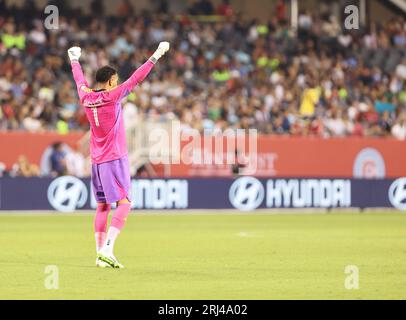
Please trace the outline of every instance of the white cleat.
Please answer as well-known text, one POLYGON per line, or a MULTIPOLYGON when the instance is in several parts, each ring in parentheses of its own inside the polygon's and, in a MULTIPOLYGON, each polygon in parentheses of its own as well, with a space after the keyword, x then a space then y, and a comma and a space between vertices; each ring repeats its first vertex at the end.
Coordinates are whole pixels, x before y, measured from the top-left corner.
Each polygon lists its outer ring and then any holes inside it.
POLYGON ((110 266, 111 265, 103 261, 98 258, 96 258, 96 267, 101 268, 113 268, 110 266))
POLYGON ((103 265, 104 268, 108 267, 109 268, 113 268, 122 269, 125 267, 120 263, 119 263, 117 259, 112 254, 110 255, 105 255, 102 253, 98 253, 99 266, 103 265))

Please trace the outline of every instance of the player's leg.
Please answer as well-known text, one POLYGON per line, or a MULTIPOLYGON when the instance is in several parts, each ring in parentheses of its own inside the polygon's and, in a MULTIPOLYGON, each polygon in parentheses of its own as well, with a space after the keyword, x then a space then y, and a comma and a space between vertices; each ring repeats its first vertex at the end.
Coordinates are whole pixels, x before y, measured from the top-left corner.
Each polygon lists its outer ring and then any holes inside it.
MULTIPOLYGON (((94 225, 96 245, 96 249, 97 255, 104 245, 107 234, 106 232, 107 228, 108 216, 112 205, 105 203, 98 203, 96 215, 94 221, 94 225)), ((97 256, 96 261, 96 267, 105 268, 111 268, 111 265, 103 261, 97 256)))
POLYGON ((125 157, 118 160, 103 164, 100 169, 100 176, 108 204, 109 203, 117 202, 117 207, 113 215, 111 223, 107 233, 106 241, 98 256, 104 261, 111 264, 114 268, 121 268, 122 266, 117 260, 114 255, 114 246, 117 238, 124 226, 129 213, 131 209, 131 204, 129 200, 129 194, 131 181, 130 177, 128 157, 125 157))
POLYGON ((116 240, 123 228, 127 219, 127 217, 131 209, 131 202, 126 198, 117 202, 117 207, 113 215, 107 235, 105 243, 103 247, 100 251, 100 254, 106 258, 111 258, 109 259, 114 260, 114 264, 116 268, 121 268, 123 267, 117 260, 114 255, 114 246, 116 240))
POLYGON ((105 244, 104 252, 108 254, 113 254, 115 241, 118 236, 123 228, 127 219, 127 217, 131 209, 131 205, 130 201, 126 198, 117 202, 117 207, 112 217, 105 244))
MULTIPOLYGON (((105 241, 107 233, 106 234, 108 215, 111 208, 110 204, 106 203, 106 199, 101 182, 100 178, 99 169, 99 165, 93 163, 92 168, 91 178, 92 182, 92 189, 96 200, 98 204, 94 221, 94 229, 96 245, 96 252, 98 253, 101 249, 105 241)), ((102 261, 97 257, 96 260, 96 266, 98 267, 107 268, 112 266, 102 261)))
POLYGON ((97 204, 97 209, 94 221, 94 227, 96 246, 96 252, 98 253, 102 248, 105 242, 107 233, 107 228, 108 216, 111 209, 111 205, 103 202, 97 204))
POLYGON ((94 220, 94 229, 96 245, 96 252, 100 251, 105 241, 107 225, 108 215, 111 209, 111 205, 107 203, 102 184, 100 177, 99 167, 100 165, 96 164, 92 164, 91 180, 92 184, 92 188, 95 198, 98 203, 94 220))

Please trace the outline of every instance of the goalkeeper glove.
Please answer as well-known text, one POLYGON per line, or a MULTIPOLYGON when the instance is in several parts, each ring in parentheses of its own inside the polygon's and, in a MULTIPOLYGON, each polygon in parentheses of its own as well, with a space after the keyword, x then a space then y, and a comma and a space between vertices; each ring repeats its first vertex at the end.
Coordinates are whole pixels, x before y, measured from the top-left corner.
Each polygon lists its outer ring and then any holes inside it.
POLYGON ((78 61, 81 55, 81 48, 79 47, 73 47, 68 50, 68 54, 71 62, 76 61, 78 61))
POLYGON ((158 47, 158 48, 150 58, 153 63, 155 63, 169 50, 170 46, 169 42, 161 42, 158 47))

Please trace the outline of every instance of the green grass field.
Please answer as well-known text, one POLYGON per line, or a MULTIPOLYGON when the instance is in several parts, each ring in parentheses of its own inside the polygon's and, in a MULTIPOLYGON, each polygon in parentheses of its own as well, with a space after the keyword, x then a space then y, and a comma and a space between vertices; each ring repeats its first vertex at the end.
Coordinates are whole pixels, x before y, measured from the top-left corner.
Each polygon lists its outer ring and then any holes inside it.
POLYGON ((406 215, 392 212, 376 213, 282 214, 168 214, 136 214, 131 216, 124 231, 116 243, 116 255, 127 268, 122 270, 98 269, 94 266, 95 252, 92 225, 93 215, 10 215, 0 215, 0 299, 406 299, 406 215), (344 270, 347 265, 356 265, 359 270, 359 290, 347 290, 344 285, 346 275, 344 270), (45 268, 49 265, 57 265, 59 272, 59 290, 49 290, 45 288, 45 268))

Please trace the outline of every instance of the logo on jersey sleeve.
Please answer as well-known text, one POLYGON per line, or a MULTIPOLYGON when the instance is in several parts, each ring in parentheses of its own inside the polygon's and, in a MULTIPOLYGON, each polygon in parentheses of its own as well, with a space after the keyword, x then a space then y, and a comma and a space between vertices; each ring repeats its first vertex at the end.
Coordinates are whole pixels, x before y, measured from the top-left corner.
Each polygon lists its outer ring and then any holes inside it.
POLYGON ((81 90, 87 93, 89 93, 93 92, 93 90, 89 88, 84 85, 83 84, 80 88, 81 90))

